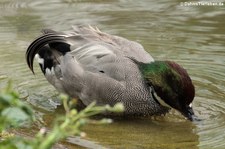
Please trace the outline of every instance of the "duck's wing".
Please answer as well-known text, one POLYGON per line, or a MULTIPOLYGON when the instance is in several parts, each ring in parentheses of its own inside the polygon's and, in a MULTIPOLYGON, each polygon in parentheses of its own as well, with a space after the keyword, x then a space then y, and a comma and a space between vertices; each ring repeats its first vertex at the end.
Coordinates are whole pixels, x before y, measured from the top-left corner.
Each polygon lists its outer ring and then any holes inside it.
MULTIPOLYGON (((134 59, 140 62, 148 63, 152 61, 154 61, 151 55, 144 50, 143 46, 136 42, 128 40, 122 37, 111 35, 103 32, 96 28, 89 26, 73 26, 73 31, 65 32, 63 33, 68 37, 66 38, 70 43, 71 41, 71 49, 73 52, 75 56, 82 57, 93 55, 102 55, 106 54, 113 53, 117 55, 129 57, 134 59)), ((44 30, 44 33, 59 34, 64 34, 61 32, 57 32, 50 30, 44 30)))

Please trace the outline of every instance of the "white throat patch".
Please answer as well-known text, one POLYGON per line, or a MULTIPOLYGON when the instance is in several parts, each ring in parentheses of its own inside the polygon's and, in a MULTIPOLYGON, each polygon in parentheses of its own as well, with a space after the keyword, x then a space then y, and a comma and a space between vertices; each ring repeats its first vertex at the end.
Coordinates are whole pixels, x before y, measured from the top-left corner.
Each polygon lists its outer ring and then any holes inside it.
MULTIPOLYGON (((157 101, 160 103, 160 105, 164 106, 169 108, 173 108, 162 99, 161 99, 162 98, 157 95, 157 93, 154 91, 154 89, 153 89, 153 95, 157 101)), ((153 88, 153 87, 152 87, 153 88)))

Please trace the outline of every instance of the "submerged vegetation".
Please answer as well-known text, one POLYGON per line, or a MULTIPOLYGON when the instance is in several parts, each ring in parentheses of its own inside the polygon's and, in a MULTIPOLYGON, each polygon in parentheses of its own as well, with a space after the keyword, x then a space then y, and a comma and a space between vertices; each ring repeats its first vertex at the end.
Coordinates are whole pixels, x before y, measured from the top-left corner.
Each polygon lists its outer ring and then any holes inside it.
POLYGON ((103 106, 96 106, 94 102, 83 110, 79 112, 75 109, 71 109, 69 105, 70 105, 68 100, 69 98, 65 95, 61 95, 62 102, 65 108, 66 114, 58 117, 54 122, 52 130, 48 133, 45 128, 41 128, 39 132, 32 138, 24 138, 10 133, 10 129, 15 128, 15 129, 24 125, 28 126, 34 122, 35 122, 35 116, 33 111, 31 107, 25 102, 19 99, 19 94, 13 90, 10 83, 5 89, 0 92, 0 148, 15 149, 49 149, 56 143, 60 140, 64 139, 70 136, 75 135, 81 136, 85 134, 85 133, 81 131, 81 127, 88 123, 101 124, 111 123, 113 121, 110 119, 92 120, 88 117, 107 111, 112 112, 123 112, 123 105, 119 103, 113 107, 107 106, 109 105, 103 106))

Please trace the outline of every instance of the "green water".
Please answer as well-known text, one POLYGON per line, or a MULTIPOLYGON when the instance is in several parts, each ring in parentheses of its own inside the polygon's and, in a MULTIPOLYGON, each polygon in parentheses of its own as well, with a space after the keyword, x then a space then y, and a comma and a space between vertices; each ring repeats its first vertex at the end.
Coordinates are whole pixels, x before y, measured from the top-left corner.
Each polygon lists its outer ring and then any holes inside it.
POLYGON ((3 88, 9 79, 13 80, 15 89, 19 91, 24 98, 28 95, 27 102, 34 106, 37 114, 45 122, 34 124, 32 129, 24 129, 16 130, 15 133, 31 138, 33 134, 37 132, 39 128, 44 126, 50 128, 52 122, 57 115, 64 113, 62 107, 57 107, 58 103, 57 98, 57 91, 47 82, 39 69, 37 63, 35 66, 36 76, 32 75, 27 66, 25 60, 25 52, 27 47, 34 38, 39 35, 41 28, 50 28, 63 31, 71 29, 71 25, 78 24, 95 25, 103 31, 128 38, 141 43, 148 52, 157 60, 172 60, 177 62, 187 69, 195 85, 196 91, 196 96, 193 105, 196 115, 203 120, 199 122, 190 122, 185 120, 176 111, 172 111, 164 117, 148 119, 118 119, 113 123, 109 125, 89 125, 83 129, 87 134, 85 138, 71 137, 55 146, 55 148, 117 148, 122 149, 126 148, 171 149, 177 148, 204 149, 212 148, 221 149, 225 148, 225 48, 225 1, 223 6, 181 6, 180 1, 176 0, 153 1, 149 0, 53 0, 47 1, 43 0, 0 0, 0 88, 3 88))

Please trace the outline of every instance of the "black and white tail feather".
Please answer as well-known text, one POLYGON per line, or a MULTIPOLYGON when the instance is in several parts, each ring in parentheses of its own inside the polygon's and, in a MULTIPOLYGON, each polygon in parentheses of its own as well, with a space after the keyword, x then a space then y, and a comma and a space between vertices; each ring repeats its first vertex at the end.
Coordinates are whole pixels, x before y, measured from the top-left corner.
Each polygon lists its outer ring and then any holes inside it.
POLYGON ((27 50, 26 55, 26 57, 27 63, 32 72, 34 73, 33 66, 33 60, 35 56, 37 58, 40 65, 41 69, 44 74, 46 73, 46 69, 50 69, 51 70, 58 62, 58 58, 60 55, 64 55, 66 52, 70 51, 70 46, 67 40, 65 39, 66 35, 60 34, 56 34, 56 32, 55 31, 47 30, 43 30, 43 35, 39 37, 31 43, 27 50))

